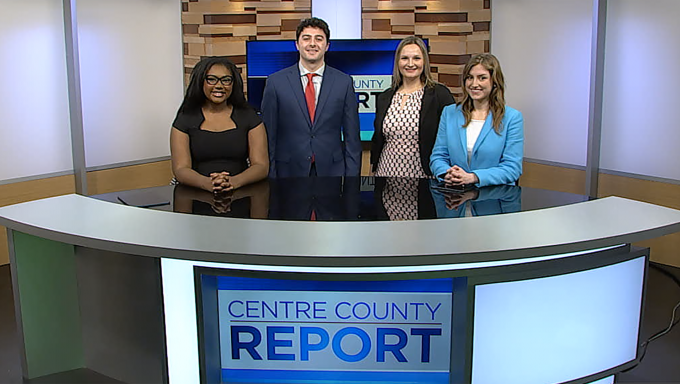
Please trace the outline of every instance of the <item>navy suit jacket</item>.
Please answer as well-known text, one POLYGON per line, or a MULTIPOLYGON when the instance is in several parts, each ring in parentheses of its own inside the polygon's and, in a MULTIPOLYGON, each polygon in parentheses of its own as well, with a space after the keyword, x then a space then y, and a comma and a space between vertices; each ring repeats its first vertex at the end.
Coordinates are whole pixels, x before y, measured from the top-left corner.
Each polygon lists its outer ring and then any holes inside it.
POLYGON ((317 221, 349 221, 358 220, 360 209, 360 185, 361 179, 357 177, 301 177, 299 178, 279 178, 270 181, 270 194, 269 218, 279 220, 290 220, 301 221, 310 220, 313 210, 317 221))
POLYGON ((314 156, 317 176, 360 176, 361 146, 359 127, 358 106, 351 77, 343 72, 326 65, 315 112, 315 120, 311 122, 304 95, 298 63, 269 76, 265 87, 262 104, 262 114, 268 137, 270 162, 270 177, 304 177, 310 174, 312 156, 314 156))

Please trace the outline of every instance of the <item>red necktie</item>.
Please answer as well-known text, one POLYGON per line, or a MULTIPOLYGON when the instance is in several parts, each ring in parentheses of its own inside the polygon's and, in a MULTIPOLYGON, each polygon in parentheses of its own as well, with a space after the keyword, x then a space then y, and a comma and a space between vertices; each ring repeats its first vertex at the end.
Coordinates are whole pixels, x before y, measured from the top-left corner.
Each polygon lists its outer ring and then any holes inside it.
POLYGON ((308 79, 307 85, 305 89, 305 97, 308 108, 309 113, 311 122, 315 121, 314 120, 316 99, 315 94, 315 88, 312 79, 317 74, 313 73, 307 73, 306 75, 308 79))

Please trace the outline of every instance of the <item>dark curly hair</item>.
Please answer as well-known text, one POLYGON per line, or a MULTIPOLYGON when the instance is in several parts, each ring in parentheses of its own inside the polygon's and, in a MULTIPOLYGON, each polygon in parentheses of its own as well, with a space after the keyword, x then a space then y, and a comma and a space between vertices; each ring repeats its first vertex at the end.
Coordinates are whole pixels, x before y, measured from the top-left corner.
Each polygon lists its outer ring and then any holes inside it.
POLYGON ((323 20, 319 18, 314 17, 310 18, 304 19, 303 18, 297 27, 296 32, 296 42, 299 38, 301 33, 304 28, 311 27, 318 28, 322 30, 326 36, 326 41, 330 41, 330 30, 328 24, 323 20))
POLYGON ((219 64, 225 66, 233 75, 232 91, 226 102, 236 108, 248 108, 249 106, 246 100, 243 90, 243 81, 236 65, 225 56, 211 56, 201 59, 194 67, 190 77, 190 81, 185 93, 183 101, 179 108, 178 113, 194 113, 202 108, 207 99, 203 91, 203 83, 208 72, 212 66, 219 64))

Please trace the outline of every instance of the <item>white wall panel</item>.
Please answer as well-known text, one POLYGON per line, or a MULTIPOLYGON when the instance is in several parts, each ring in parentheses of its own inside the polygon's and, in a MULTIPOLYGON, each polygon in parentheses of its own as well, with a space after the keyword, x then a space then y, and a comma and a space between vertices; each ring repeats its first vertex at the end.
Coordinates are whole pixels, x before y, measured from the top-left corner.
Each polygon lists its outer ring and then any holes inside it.
POLYGON ((175 0, 77 0, 78 17, 86 165, 91 167, 169 156, 169 131, 183 93, 182 41, 180 16, 181 4, 175 0))
POLYGON ((361 0, 312 0, 312 16, 320 18, 328 23, 331 34, 331 50, 332 48, 332 39, 361 39, 362 16, 361 5, 361 0))
POLYGON ((680 60, 680 44, 678 38, 680 34, 680 0, 617 0, 609 2, 605 57, 604 102, 601 154, 601 168, 623 172, 680 180, 680 122, 676 114, 679 104, 680 74, 676 68, 680 60))
POLYGON ((507 84, 506 99, 507 104, 523 112, 525 120, 525 157, 554 162, 585 166, 587 145, 592 15, 593 0, 497 0, 492 2, 491 52, 499 58, 505 75, 507 84))
POLYGON ((0 181, 72 170, 71 145, 70 141, 66 65, 64 51, 63 14, 61 1, 47 0, 0 0, 0 51, 2 55, 0 62, 0 155, 0 181))

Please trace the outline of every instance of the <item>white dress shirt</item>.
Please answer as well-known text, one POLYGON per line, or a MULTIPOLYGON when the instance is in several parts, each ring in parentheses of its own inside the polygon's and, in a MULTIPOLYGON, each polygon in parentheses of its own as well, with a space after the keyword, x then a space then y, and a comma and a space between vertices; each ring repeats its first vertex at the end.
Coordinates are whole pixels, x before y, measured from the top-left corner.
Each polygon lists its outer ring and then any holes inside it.
POLYGON ((318 103, 319 95, 325 69, 325 63, 319 68, 316 71, 312 72, 308 70, 299 62, 299 68, 303 90, 303 94, 308 82, 307 73, 315 73, 317 76, 312 77, 315 91, 315 105, 319 104, 318 103))
POLYGON ((468 125, 466 129, 467 144, 468 162, 469 165, 471 158, 473 149, 485 122, 485 120, 475 120, 473 119, 468 125))

